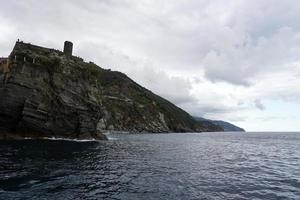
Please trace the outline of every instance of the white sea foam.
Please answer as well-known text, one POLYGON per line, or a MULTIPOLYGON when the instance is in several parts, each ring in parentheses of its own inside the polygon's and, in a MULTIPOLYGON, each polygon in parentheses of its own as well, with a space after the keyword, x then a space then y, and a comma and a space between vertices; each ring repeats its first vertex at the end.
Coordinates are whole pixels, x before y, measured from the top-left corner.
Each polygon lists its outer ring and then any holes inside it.
MULTIPOLYGON (((37 139, 46 140, 50 140, 65 141, 80 142, 95 142, 100 140, 92 139, 74 139, 66 138, 50 137, 41 137, 43 138, 39 138, 37 139)), ((28 140, 35 140, 38 138, 26 137, 23 139, 28 140)))

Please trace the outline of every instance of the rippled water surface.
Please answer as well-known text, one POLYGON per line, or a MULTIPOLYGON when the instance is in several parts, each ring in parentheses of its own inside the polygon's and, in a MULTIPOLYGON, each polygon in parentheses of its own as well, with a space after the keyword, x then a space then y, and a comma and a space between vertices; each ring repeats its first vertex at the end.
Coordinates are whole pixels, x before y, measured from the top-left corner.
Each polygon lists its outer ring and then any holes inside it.
POLYGON ((91 142, 47 141, 26 140, 20 141, 0 142, 0 199, 143 199, 170 199, 174 200, 197 199, 300 199, 300 133, 202 133, 200 134, 173 134, 109 135, 111 141, 91 142))

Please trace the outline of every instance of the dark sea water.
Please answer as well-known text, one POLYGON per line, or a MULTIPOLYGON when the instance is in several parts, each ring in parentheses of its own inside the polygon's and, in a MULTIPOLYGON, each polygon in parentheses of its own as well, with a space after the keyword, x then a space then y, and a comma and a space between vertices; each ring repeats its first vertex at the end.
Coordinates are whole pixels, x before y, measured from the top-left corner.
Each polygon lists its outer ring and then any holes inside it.
POLYGON ((121 135, 109 135, 111 141, 91 142, 83 142, 35 140, 0 142, 0 199, 88 199, 126 199, 130 200, 141 199, 149 200, 154 199, 188 200, 193 199, 300 199, 300 133, 202 133, 198 134, 151 134, 135 135, 131 134, 121 135))

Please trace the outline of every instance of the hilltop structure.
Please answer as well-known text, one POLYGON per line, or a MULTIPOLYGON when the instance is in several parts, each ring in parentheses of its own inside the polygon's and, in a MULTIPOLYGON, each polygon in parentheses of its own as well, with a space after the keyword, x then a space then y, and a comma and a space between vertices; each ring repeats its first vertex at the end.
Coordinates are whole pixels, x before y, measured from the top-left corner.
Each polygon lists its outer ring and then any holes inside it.
POLYGON ((69 41, 65 41, 64 44, 64 52, 67 57, 71 57, 72 55, 73 47, 73 43, 69 41))
POLYGON ((0 57, 0 72, 1 72, 5 75, 4 78, 4 82, 6 81, 8 77, 8 73, 10 72, 12 68, 16 66, 16 63, 31 64, 37 64, 39 63, 36 63, 41 61, 41 55, 38 54, 38 52, 42 52, 46 55, 44 56, 51 55, 60 56, 64 56, 69 59, 73 59, 79 61, 83 61, 83 59, 72 55, 73 45, 73 43, 69 41, 65 41, 64 44, 64 51, 62 52, 58 50, 43 47, 35 45, 21 41, 18 38, 15 45, 14 50, 18 50, 12 52, 9 57, 0 57), (29 54, 30 50, 34 50, 37 52, 33 54, 29 54), (20 51, 20 49, 28 49, 25 51, 20 51))
POLYGON ((17 50, 22 49, 29 49, 25 52, 21 51, 13 51, 10 55, 9 57, 0 57, 0 72, 4 73, 8 73, 14 65, 14 64, 18 62, 22 62, 24 64, 28 63, 35 64, 40 61, 40 58, 38 54, 26 54, 28 53, 33 49, 39 52, 39 51, 44 53, 48 55, 64 56, 69 59, 71 59, 70 58, 76 61, 83 61, 83 59, 72 55, 73 47, 73 43, 69 41, 65 41, 64 44, 64 48, 63 52, 60 51, 55 49, 47 48, 31 44, 32 43, 24 43, 23 41, 17 40, 15 45, 14 50, 17 49, 17 50))

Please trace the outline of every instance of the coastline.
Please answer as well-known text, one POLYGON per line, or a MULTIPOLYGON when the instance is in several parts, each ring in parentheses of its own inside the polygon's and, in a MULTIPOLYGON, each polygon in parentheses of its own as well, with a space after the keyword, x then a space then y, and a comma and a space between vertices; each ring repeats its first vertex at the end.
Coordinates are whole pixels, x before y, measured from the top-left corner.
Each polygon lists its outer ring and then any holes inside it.
POLYGON ((0 132, 0 141, 22 140, 59 140, 78 141, 93 141, 108 140, 108 138, 103 134, 101 133, 100 135, 99 133, 92 136, 89 134, 79 137, 65 137, 57 136, 59 137, 51 136, 41 136, 41 134, 35 133, 37 134, 19 133, 14 133, 4 132, 0 132))

